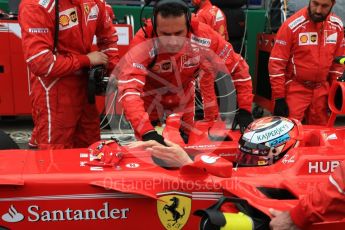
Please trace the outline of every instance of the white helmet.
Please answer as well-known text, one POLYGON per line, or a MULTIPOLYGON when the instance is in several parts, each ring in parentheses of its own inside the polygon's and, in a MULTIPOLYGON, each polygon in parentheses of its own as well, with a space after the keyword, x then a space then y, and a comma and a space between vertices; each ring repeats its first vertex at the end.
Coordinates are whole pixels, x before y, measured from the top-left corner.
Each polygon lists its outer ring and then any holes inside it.
POLYGON ((280 159, 292 148, 297 147, 303 136, 302 126, 298 120, 292 120, 282 117, 274 116, 272 117, 265 117, 256 120, 249 125, 239 140, 239 146, 240 152, 236 161, 241 166, 258 166, 271 165, 280 159))

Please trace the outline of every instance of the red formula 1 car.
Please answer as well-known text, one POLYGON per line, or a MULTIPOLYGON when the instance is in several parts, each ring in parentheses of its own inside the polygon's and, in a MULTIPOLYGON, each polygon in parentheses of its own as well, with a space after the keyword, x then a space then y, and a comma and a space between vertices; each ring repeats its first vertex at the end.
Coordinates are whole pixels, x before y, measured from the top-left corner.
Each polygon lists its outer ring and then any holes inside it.
MULTIPOLYGON (((0 150, 0 229, 136 229, 140 228, 149 229, 267 229, 270 219, 268 208, 287 210, 295 205, 302 196, 310 192, 316 184, 327 180, 327 176, 345 159, 344 147, 345 127, 332 128, 331 121, 329 127, 309 126, 296 126, 281 119, 274 119, 264 125, 259 122, 255 123, 261 130, 265 131, 265 127, 276 127, 275 132, 265 132, 258 139, 262 140, 285 130, 292 131, 300 145, 289 148, 285 155, 270 165, 251 167, 234 167, 232 163, 240 154, 238 143, 242 140, 254 137, 257 133, 250 130, 242 136, 236 131, 227 130, 222 122, 197 122, 195 126, 196 130, 190 137, 188 144, 182 144, 185 150, 194 157, 194 162, 178 168, 163 168, 156 164, 146 150, 131 150, 113 141, 101 141, 85 149, 40 151, 18 150, 0 150)), ((334 116, 340 113, 345 115, 345 107, 342 102, 345 94, 343 83, 336 83, 330 95, 330 107, 334 116)), ((164 132, 165 137, 178 142, 179 119, 167 120, 167 126, 164 132)), ((345 220, 315 224, 309 229, 345 229, 345 220)), ((274 144, 288 141, 285 134, 274 140, 274 144)), ((250 146, 244 143, 242 151, 248 150, 250 146)), ((256 165, 262 165, 263 159, 258 159, 256 165)), ((265 151, 265 147, 258 144, 260 150, 265 151)))
MULTIPOLYGON (((232 163, 226 159, 233 160, 237 157, 239 140, 243 137, 236 131, 226 131, 221 122, 217 123, 200 122, 196 124, 201 134, 196 137, 191 136, 190 143, 184 146, 185 150, 194 156, 194 163, 178 168, 164 168, 156 165, 147 150, 130 150, 114 141, 101 141, 85 149, 40 151, 18 150, 0 150, 0 229, 108 229, 112 228, 121 229, 200 229, 264 229, 268 229, 269 218, 268 209, 286 210, 294 206, 302 196, 310 192, 316 184, 327 180, 327 176, 345 159, 344 146, 345 128, 303 126, 303 137, 300 141, 300 146, 291 149, 280 159, 271 165, 256 167, 234 167, 232 163), (225 136, 223 141, 216 139, 225 136)), ((344 229, 345 221, 314 224, 310 229, 344 229)), ((165 136, 174 134, 175 130, 176 120, 168 121, 165 136)))

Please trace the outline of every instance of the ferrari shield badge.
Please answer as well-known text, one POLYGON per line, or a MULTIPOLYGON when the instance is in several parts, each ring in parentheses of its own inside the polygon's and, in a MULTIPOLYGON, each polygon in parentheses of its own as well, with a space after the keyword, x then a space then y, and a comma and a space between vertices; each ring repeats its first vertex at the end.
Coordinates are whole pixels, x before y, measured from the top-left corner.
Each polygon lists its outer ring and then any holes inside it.
POLYGON ((157 211, 159 218, 165 229, 170 230, 179 230, 183 228, 187 221, 190 215, 191 209, 191 198, 188 196, 191 194, 177 193, 173 194, 173 193, 168 194, 166 193, 160 197, 157 202, 157 211))
POLYGON ((86 15, 88 15, 90 11, 89 5, 88 4, 84 4, 84 10, 86 15))

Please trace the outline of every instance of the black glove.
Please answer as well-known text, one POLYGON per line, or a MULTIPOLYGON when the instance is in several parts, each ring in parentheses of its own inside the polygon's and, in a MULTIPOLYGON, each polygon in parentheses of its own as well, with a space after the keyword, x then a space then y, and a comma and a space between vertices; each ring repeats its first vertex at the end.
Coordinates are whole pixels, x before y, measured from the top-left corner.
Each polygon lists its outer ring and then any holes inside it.
POLYGON ((233 124, 232 129, 235 129, 237 125, 237 123, 240 127, 240 132, 243 133, 249 124, 254 121, 254 120, 251 113, 246 110, 243 109, 239 109, 236 114, 234 120, 233 124))
POLYGON ((142 140, 145 141, 154 140, 161 144, 166 146, 166 143, 164 142, 164 138, 160 135, 154 130, 148 132, 142 136, 142 140))
MULTIPOLYGON (((161 144, 165 146, 167 146, 165 142, 164 143, 164 138, 160 135, 154 130, 152 130, 142 136, 142 140, 145 141, 153 140, 156 141, 161 144)), ((169 167, 164 161, 156 157, 152 156, 152 159, 155 163, 156 164, 162 167, 169 167)))
POLYGON ((285 98, 278 98, 280 99, 276 99, 275 102, 274 111, 273 115, 278 116, 288 117, 289 115, 289 109, 287 104, 285 98))

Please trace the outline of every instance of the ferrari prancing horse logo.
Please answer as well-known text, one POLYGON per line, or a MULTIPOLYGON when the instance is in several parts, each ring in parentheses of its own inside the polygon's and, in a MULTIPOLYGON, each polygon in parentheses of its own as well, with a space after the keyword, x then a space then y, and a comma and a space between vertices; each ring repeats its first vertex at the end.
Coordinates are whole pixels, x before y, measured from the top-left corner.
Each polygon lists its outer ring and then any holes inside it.
POLYGON ((89 5, 87 3, 85 4, 84 5, 84 10, 86 15, 88 15, 90 11, 89 5))
POLYGON ((167 195, 160 197, 157 203, 157 211, 161 222, 167 230, 180 230, 186 223, 189 217, 191 209, 191 198, 181 195, 173 194, 171 195, 167 195))

